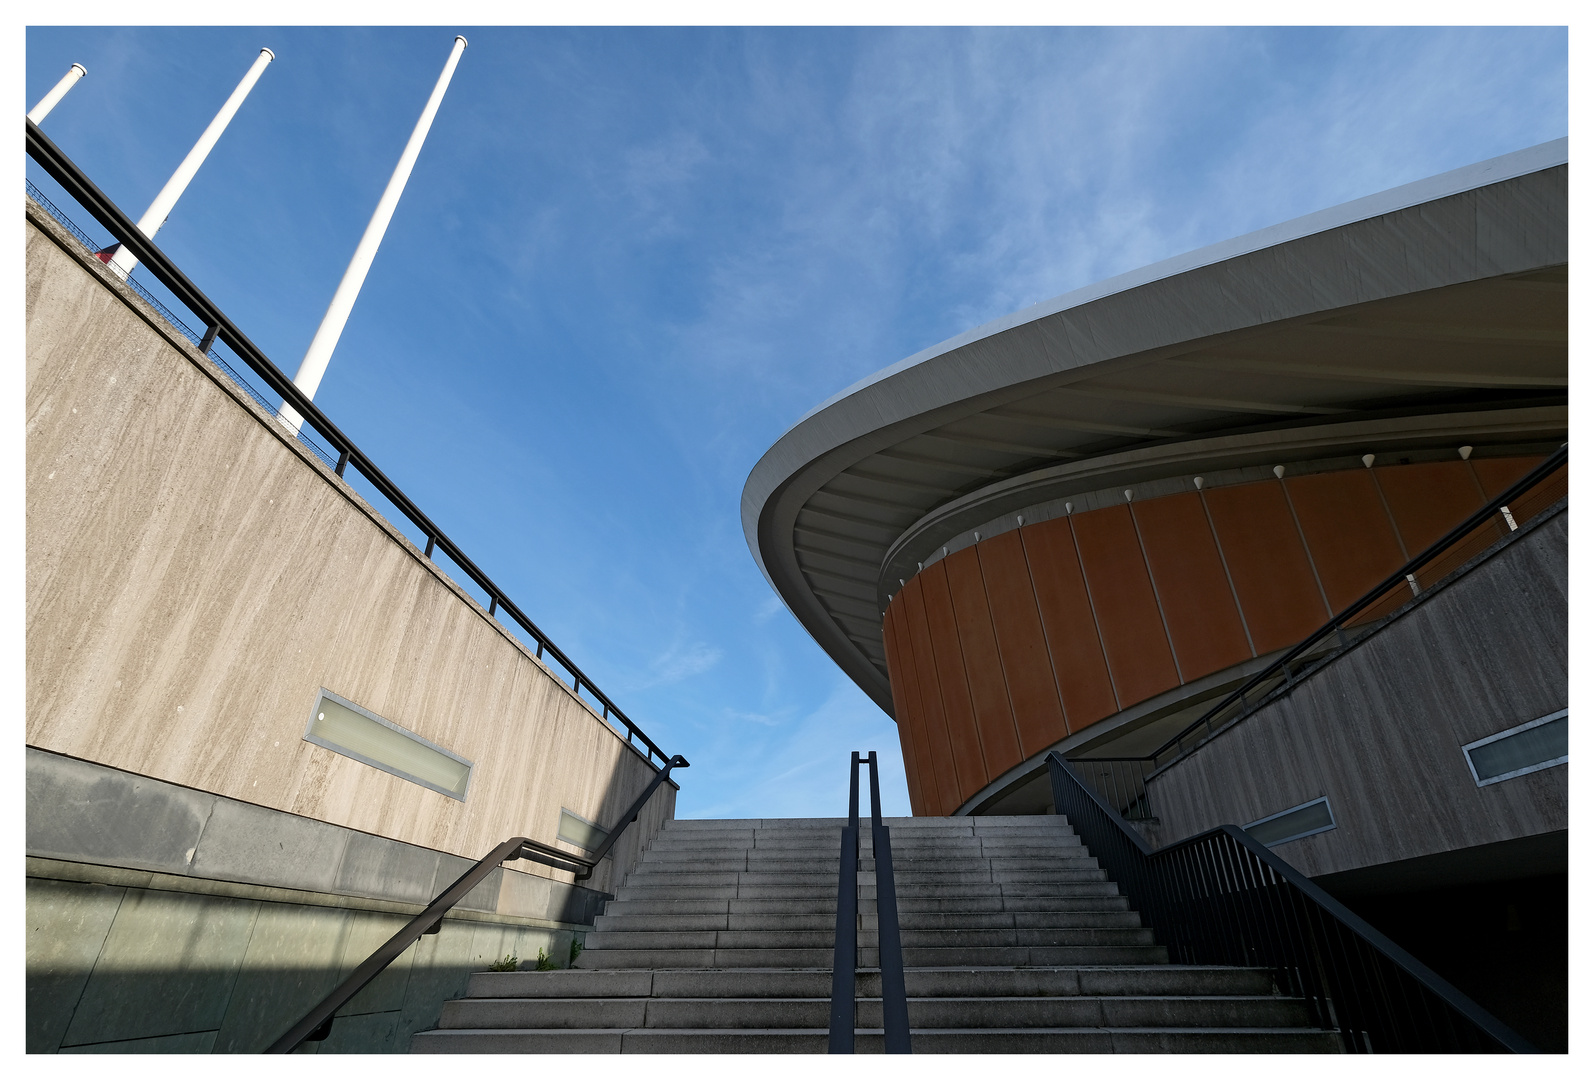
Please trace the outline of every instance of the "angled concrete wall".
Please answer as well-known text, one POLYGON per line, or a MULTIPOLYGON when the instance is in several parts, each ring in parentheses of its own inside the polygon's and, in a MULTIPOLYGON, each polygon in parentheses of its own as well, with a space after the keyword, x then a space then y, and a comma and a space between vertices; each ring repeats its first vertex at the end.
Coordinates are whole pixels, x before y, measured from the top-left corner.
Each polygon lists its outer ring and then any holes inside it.
MULTIPOLYGON (((645 760, 459 587, 63 230, 30 202, 27 229, 27 744, 246 802, 473 859, 514 834, 554 842, 561 807, 607 827, 655 773, 645 760), (303 740, 308 715, 323 686, 475 763, 468 800, 460 802, 303 740)), ((667 786, 616 849, 614 863, 623 870, 674 805, 667 786)), ((591 885, 608 887, 607 867, 591 885)))
MULTIPOLYGON (((1478 788, 1468 769, 1462 746, 1568 707, 1568 517, 1564 501, 1472 567, 1277 699, 1147 783, 1163 844, 1227 823, 1245 824, 1327 795, 1337 828, 1280 845, 1274 849, 1306 875, 1318 878, 1538 837, 1559 837, 1563 859, 1568 816, 1568 767, 1562 765, 1478 788)), ((1509 867, 1494 867, 1495 876, 1510 877, 1509 867)))
MULTIPOLYGON (((557 839, 561 808, 611 829, 656 770, 514 636, 49 216, 29 202, 26 221, 27 393, 26 742, 28 746, 27 1025, 29 1051, 259 1051, 475 860, 517 834, 581 851, 557 839), (323 687, 474 763, 464 802, 305 741, 306 722, 323 687)), ((474 971, 509 953, 534 961, 540 948, 561 967, 607 894, 674 810, 675 786, 663 784, 588 882, 531 862, 501 869, 344 1010, 320 1051, 402 1051, 474 971)))

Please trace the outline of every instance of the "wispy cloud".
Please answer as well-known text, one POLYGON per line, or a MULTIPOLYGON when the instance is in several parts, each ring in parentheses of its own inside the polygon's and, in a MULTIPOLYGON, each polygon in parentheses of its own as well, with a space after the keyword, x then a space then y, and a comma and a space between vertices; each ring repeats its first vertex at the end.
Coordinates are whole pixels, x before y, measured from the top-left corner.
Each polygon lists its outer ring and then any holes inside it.
POLYGON ((699 642, 673 644, 668 650, 654 659, 650 665, 650 677, 640 685, 645 687, 670 685, 709 671, 719 662, 724 650, 699 642))

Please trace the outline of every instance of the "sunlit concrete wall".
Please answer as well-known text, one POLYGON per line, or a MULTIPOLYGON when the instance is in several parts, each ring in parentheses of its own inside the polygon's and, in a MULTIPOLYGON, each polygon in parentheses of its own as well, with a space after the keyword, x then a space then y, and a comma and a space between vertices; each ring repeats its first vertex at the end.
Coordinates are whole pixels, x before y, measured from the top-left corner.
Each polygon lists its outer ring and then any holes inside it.
POLYGON ((1322 471, 1132 499, 1038 522, 981 540, 925 566, 894 595, 885 616, 884 634, 893 698, 915 814, 955 813, 991 782, 1073 735, 1136 705, 1297 643, 1538 463, 1531 456, 1457 459, 1322 471))
MULTIPOLYGON (((650 766, 495 620, 160 319, 49 222, 30 215, 27 236, 27 743, 245 801, 474 858, 513 834, 553 841, 561 808, 608 825, 654 774, 650 766), (469 799, 461 802, 303 741, 309 712, 323 686, 474 762, 469 799)), ((626 838, 632 854, 645 829, 626 838)))
MULTIPOLYGON (((608 828, 656 773, 644 758, 453 581, 42 211, 29 202, 26 229, 27 398, 26 743, 38 752, 106 767, 131 791, 140 781, 165 782, 257 810, 267 832, 320 824, 406 845, 435 857, 474 861, 509 836, 524 835, 555 844, 561 807, 608 828), (323 686, 473 762, 467 801, 459 801, 304 741, 310 710, 323 686)), ((674 787, 666 783, 586 886, 610 891, 674 808, 674 787)), ((89 844, 49 858, 78 867, 130 868, 113 850, 96 855, 89 844)), ((522 861, 517 879, 571 883, 571 875, 522 861)), ((167 922, 174 942, 206 922, 167 922)), ((304 886, 243 877, 261 888, 304 886)), ((557 924, 557 911, 518 914, 557 924)), ((302 857, 308 864, 328 854, 313 846, 302 857)), ((53 807, 29 805, 30 822, 53 807)), ((47 902, 38 918, 59 921, 47 902)))

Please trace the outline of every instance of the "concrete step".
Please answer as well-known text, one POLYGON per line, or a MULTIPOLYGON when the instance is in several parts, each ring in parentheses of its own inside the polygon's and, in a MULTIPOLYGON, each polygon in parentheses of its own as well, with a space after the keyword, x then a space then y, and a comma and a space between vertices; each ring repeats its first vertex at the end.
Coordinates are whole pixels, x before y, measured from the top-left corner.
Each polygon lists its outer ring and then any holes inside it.
MULTIPOLYGON (((1049 882, 897 883, 899 911, 912 910, 914 904, 979 898, 1000 900, 1006 910, 1021 910, 1030 900, 1042 905, 1052 899, 1119 895, 1117 886, 1106 879, 1103 871, 1090 871, 1091 877, 1081 881, 1049 882)), ((641 884, 623 884, 615 891, 618 900, 828 900, 833 906, 836 896, 836 882, 808 886, 735 883, 717 885, 661 883, 650 879, 641 884)), ((873 910, 872 888, 859 896, 860 910, 873 910)))
MULTIPOLYGON (((910 997, 1046 997, 1089 996, 1122 997, 1138 994, 1179 998, 1205 994, 1225 996, 1268 996, 1274 993, 1273 973, 1265 970, 1213 966, 1117 965, 1113 966, 918 968, 905 969, 905 986, 910 997)), ((822 969, 642 969, 481 972, 471 975, 466 996, 499 998, 672 997, 816 997, 829 998, 831 975, 828 965, 822 969)), ((880 997, 879 970, 863 969, 857 973, 857 989, 861 998, 880 997)))
MULTIPOLYGON (((1338 1053, 1340 1044, 1333 1034, 1312 1029, 1233 1028, 1229 1029, 988 1029, 914 1031, 912 1035, 914 1053, 1027 1054, 1095 1053, 1338 1053)), ((719 1029, 685 1030, 633 1028, 590 1030, 444 1029, 418 1033, 411 1038, 411 1053, 537 1053, 558 1054, 639 1053, 726 1054, 827 1053, 827 1029, 719 1029)), ((883 1031, 859 1028, 854 1038, 857 1053, 883 1053, 883 1031)))
MULTIPOLYGON (((828 884, 833 891, 839 875, 836 869, 821 872, 792 873, 729 869, 709 870, 686 870, 664 869, 643 865, 628 875, 622 888, 668 887, 791 886, 813 888, 828 884)), ((894 869, 894 878, 900 896, 911 886, 923 886, 932 889, 950 885, 975 884, 1067 883, 1106 880, 1105 872, 1098 868, 1082 866, 1076 869, 1043 867, 1034 869, 1019 867, 1011 869, 943 870, 894 869)), ((872 894, 876 883, 874 869, 858 870, 859 889, 872 894)))
POLYGON ((804 968, 829 970, 833 957, 833 945, 821 948, 626 949, 612 948, 583 950, 573 967, 580 970, 688 968, 804 968))
MULTIPOLYGON (((1302 1027, 1308 1019, 1304 1003, 1298 999, 1267 996, 1203 996, 1186 997, 1148 996, 997 997, 908 999, 909 1024, 913 1029, 980 1028, 1163 1028, 1302 1027)), ((442 1028, 586 1029, 595 1027, 702 1028, 821 1028, 829 1026, 829 997, 670 998, 666 997, 540 999, 530 998, 465 998, 446 1002, 438 1025, 442 1028)), ((857 1001, 856 1026, 873 1029, 882 1026, 881 1001, 877 998, 857 1001)))
MULTIPOLYGON (((1096 895, 1049 897, 1004 898, 999 891, 976 896, 899 898, 898 911, 903 920, 913 914, 964 913, 974 915, 1046 911, 1091 913, 1128 911, 1128 898, 1102 890, 1096 895)), ((632 899, 607 901, 603 909, 604 916, 745 915, 834 915, 836 907, 833 897, 814 899, 632 899)), ((873 917, 877 906, 874 899, 865 897, 859 900, 860 913, 873 917)))
MULTIPOLYGON (((1047 928, 1140 927, 1139 915, 1131 911, 1075 911, 1067 912, 972 913, 968 912, 899 912, 899 926, 905 930, 1035 930, 1047 928)), ((600 932, 616 932, 736 930, 760 931, 832 929, 836 926, 834 911, 808 914, 651 913, 642 915, 599 915, 594 928, 600 932)), ((858 926, 871 932, 877 927, 877 917, 870 912, 859 916, 858 926)))

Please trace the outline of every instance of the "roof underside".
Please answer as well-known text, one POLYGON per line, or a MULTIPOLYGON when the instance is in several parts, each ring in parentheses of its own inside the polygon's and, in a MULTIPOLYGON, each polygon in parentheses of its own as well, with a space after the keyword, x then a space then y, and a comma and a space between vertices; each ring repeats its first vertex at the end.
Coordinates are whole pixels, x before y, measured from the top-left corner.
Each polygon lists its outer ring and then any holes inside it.
POLYGON ((975 339, 855 390, 804 420, 771 449, 749 479, 743 517, 755 555, 798 619, 871 697, 891 712, 881 625, 887 557, 904 535, 950 501, 1040 468, 1259 429, 1566 402, 1567 300, 1564 166, 1349 225, 1135 287, 975 339), (1491 228, 1514 223, 1526 235, 1503 254, 1491 228))

